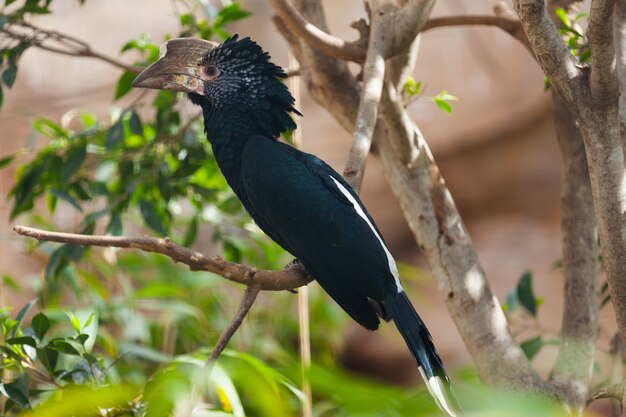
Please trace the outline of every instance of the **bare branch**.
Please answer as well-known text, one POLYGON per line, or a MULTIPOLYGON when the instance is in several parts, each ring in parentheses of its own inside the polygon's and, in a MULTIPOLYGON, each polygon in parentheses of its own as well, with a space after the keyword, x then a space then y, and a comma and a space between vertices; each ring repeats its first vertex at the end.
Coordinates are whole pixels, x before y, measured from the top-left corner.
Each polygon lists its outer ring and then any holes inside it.
POLYGON ((545 8, 545 0, 514 0, 514 5, 533 51, 542 69, 569 105, 576 102, 576 98, 581 95, 582 88, 580 79, 584 77, 582 70, 578 68, 576 59, 572 55, 562 39, 545 8))
POLYGON ((367 39, 362 39, 352 42, 348 42, 342 39, 329 34, 310 22, 291 4, 290 0, 269 0, 276 13, 287 26, 293 32, 315 49, 324 54, 336 58, 358 62, 362 62, 365 57, 366 45, 367 39))
POLYGON ((593 0, 590 7, 589 24, 587 34, 589 41, 589 45, 593 55, 591 62, 591 72, 589 78, 589 82, 592 100, 596 103, 602 102, 606 105, 610 105, 619 95, 616 68, 616 56, 615 47, 613 43, 613 20, 614 0, 593 0))
POLYGON ((13 230, 21 235, 31 237, 41 241, 48 241, 86 246, 95 246, 139 249, 147 252, 160 253, 169 257, 173 260, 188 265, 192 271, 208 271, 219 275, 231 281, 248 286, 255 286, 267 291, 291 290, 310 283, 313 279, 304 272, 301 268, 295 267, 271 271, 258 269, 227 261, 217 256, 208 257, 200 253, 175 244, 169 238, 157 238, 148 236, 140 237, 123 237, 73 234, 69 233, 51 232, 23 226, 15 225, 13 230))
POLYGON ((585 406, 589 381, 592 373, 598 329, 598 281, 599 273, 597 231, 590 181, 583 139, 574 118, 563 99, 552 89, 552 97, 554 121, 562 158, 562 222, 561 229, 562 239, 564 287, 564 307, 562 315, 561 340, 558 356, 551 378, 559 392, 559 396, 574 410, 580 414, 585 406))
POLYGON ((236 331, 240 326, 253 304, 257 296, 261 290, 261 287, 257 285, 249 285, 246 289, 241 302, 234 317, 220 336, 215 346, 207 360, 207 365, 211 366, 219 357, 236 331))
POLYGON ((408 0, 400 9, 392 8, 384 17, 386 21, 385 25, 388 31, 393 31, 386 36, 387 42, 385 53, 385 58, 389 58, 405 51, 414 40, 428 19, 435 3, 435 0, 408 0))
POLYGON ((5 24, 0 30, 0 34, 12 40, 20 42, 27 42, 40 49, 69 56, 94 58, 102 61, 124 70, 135 73, 141 72, 142 68, 127 64, 121 61, 93 50, 86 42, 66 34, 55 31, 43 29, 26 22, 5 24))
POLYGON ((486 15, 457 15, 455 16, 448 16, 432 18, 427 21, 422 28, 422 32, 437 28, 452 26, 495 26, 500 28, 506 32, 511 33, 521 27, 519 20, 505 17, 486 15))
POLYGON ((365 169, 366 161, 369 154, 381 96, 383 87, 383 81, 385 73, 385 59, 383 55, 383 50, 385 43, 385 32, 384 21, 379 13, 380 8, 376 6, 379 1, 373 1, 372 25, 366 59, 363 68, 363 74, 364 78, 351 148, 343 175, 346 180, 358 194, 360 189, 365 169))

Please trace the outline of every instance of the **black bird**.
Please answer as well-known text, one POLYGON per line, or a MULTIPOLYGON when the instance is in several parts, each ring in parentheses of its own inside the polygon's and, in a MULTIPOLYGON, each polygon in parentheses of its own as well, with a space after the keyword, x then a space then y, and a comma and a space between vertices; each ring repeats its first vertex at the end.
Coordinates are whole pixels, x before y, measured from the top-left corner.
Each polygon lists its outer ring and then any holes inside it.
POLYGON ((220 45, 207 41, 189 38, 173 39, 163 44, 160 59, 139 75, 133 83, 135 87, 173 90, 187 93, 191 101, 202 108, 205 128, 217 162, 227 181, 259 227, 281 246, 295 256, 336 302, 356 321, 368 330, 377 330, 380 317, 387 321, 393 320, 408 346, 430 391, 440 408, 452 417, 461 415, 457 401, 451 391, 449 379, 427 329, 402 289, 397 268, 380 232, 358 196, 340 174, 318 158, 278 141, 280 133, 296 127, 289 113, 301 114, 293 107, 294 99, 280 79, 287 77, 283 69, 270 62, 270 56, 249 38, 240 39, 235 35, 220 45))

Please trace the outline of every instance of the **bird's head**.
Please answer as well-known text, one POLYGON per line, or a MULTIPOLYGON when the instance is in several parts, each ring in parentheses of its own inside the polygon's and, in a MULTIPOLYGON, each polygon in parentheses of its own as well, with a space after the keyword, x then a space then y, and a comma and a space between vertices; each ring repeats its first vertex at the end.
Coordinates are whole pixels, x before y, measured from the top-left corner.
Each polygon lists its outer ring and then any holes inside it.
POLYGON ((296 127, 288 113, 293 112, 299 114, 293 107, 294 100, 287 88, 279 79, 287 77, 283 69, 271 62, 269 54, 263 51, 260 46, 248 38, 239 39, 236 35, 220 44, 194 38, 181 38, 169 40, 162 45, 160 58, 137 77, 133 83, 134 87, 170 90, 187 93, 192 102, 202 107, 204 112, 207 131, 213 131, 218 128, 210 125, 223 123, 226 116, 235 117, 239 123, 252 124, 255 131, 275 138, 282 132, 296 127))

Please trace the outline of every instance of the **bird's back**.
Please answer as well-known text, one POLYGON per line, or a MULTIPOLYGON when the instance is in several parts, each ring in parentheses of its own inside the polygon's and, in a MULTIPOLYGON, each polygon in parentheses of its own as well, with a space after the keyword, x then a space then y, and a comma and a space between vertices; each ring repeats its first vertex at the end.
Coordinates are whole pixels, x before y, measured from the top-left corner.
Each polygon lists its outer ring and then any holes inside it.
MULTIPOLYGON (((241 173, 242 188, 238 193, 244 205, 261 229, 284 248, 301 260, 307 269, 330 295, 359 323, 370 330, 378 328, 379 319, 371 302, 381 302, 387 295, 398 291, 395 280, 389 269, 389 262, 372 221, 367 221, 356 213, 354 203, 356 196, 337 172, 315 156, 301 152, 287 145, 259 136, 248 139, 242 154, 241 173), (352 202, 345 192, 352 196, 352 202)), ((358 202, 359 206, 368 217, 362 205, 358 202)))

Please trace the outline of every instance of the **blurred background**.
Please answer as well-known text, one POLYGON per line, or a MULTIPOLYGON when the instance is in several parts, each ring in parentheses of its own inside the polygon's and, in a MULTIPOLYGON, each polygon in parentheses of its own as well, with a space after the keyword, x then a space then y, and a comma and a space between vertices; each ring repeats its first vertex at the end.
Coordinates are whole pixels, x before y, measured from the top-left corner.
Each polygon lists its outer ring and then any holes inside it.
MULTIPOLYGON (((536 320, 519 330, 521 340, 538 332, 556 336, 560 327, 563 277, 557 266, 560 256, 560 159, 552 122, 549 94, 544 91, 543 75, 528 52, 519 43, 499 29, 478 27, 445 27, 423 33, 414 79, 424 82, 424 97, 410 105, 411 113, 422 130, 465 221, 492 288, 502 302, 526 271, 531 271, 536 296, 543 301, 536 320), (434 96, 444 89, 458 98, 449 116, 425 97, 434 96)), ((22 58, 16 83, 10 91, 5 90, 5 101, 0 114, 0 158, 23 148, 37 148, 43 141, 30 127, 35 117, 44 116, 58 122, 69 109, 86 110, 106 119, 112 106, 120 107, 132 102, 139 92, 132 92, 119 102, 112 102, 112 92, 121 72, 102 61, 62 56, 32 48, 22 58)), ((381 229, 396 259, 419 270, 410 272, 411 297, 428 326, 447 367, 452 370, 471 366, 471 360, 436 288, 375 157, 369 160, 361 197, 381 229)), ((71 1, 54 2, 54 15, 37 17, 36 23, 44 28, 55 29, 82 39, 106 55, 118 57, 120 45, 146 32, 157 43, 168 33, 177 33, 178 20, 170 0, 90 0, 82 7, 71 1)), ((401 384, 415 383, 420 378, 405 347, 392 326, 385 326, 382 332, 370 333, 341 318, 341 337, 336 346, 337 357, 346 368, 401 384)), ((19 306, 30 299, 47 261, 46 257, 25 251, 25 242, 11 231, 12 224, 28 222, 27 216, 9 222, 12 203, 6 196, 15 180, 16 163, 0 172, 0 272, 20 281, 26 290, 18 293, 0 282, 1 304, 19 306)), ((323 108, 319 107, 302 87, 300 126, 304 150, 316 154, 341 172, 350 146, 350 137, 323 108)), ((279 66, 289 67, 287 45, 273 25, 271 7, 263 0, 242 0, 241 5, 253 15, 228 26, 229 32, 252 37, 267 50, 279 66)), ((348 24, 366 14, 361 1, 323 1, 331 33, 352 41, 358 35, 348 24)), ((493 0, 438 0, 432 16, 467 14, 492 14, 493 0)), ((56 230, 76 231, 82 219, 81 213, 61 205, 50 218, 56 230)), ((209 225, 202 225, 194 247, 206 254, 219 253, 209 225)), ((601 348, 608 351, 608 340, 615 331, 612 312, 608 306, 602 310, 601 348)), ((556 358, 556 347, 546 346, 533 360, 544 377, 556 358)), ((313 337, 322 337, 326 330, 314 320, 310 323, 313 337)), ((273 303, 271 296, 294 301, 290 295, 263 295, 265 303, 273 303)), ((124 55, 120 59, 130 63, 132 56, 124 55)))

